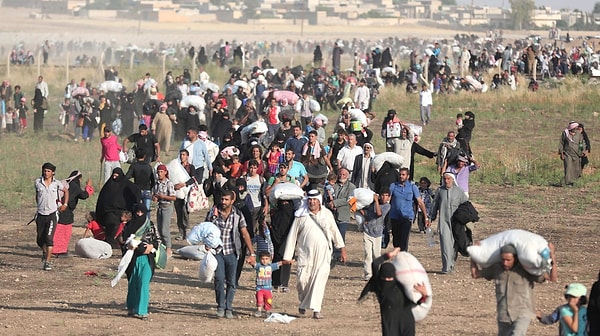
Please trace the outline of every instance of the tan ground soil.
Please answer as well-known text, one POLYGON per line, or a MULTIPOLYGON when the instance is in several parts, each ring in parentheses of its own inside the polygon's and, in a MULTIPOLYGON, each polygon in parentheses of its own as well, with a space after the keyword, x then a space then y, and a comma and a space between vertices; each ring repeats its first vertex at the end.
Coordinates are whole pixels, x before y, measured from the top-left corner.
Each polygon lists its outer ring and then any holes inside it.
MULTIPOLYGON (((2 334, 93 335, 122 335, 134 333, 151 333, 161 335, 272 335, 375 335, 380 333, 378 307, 374 297, 361 304, 355 302, 365 282, 361 280, 362 240, 354 225, 347 235, 349 262, 332 270, 327 287, 323 308, 324 320, 298 319, 288 325, 266 324, 251 315, 254 309, 253 271, 246 267, 234 303, 237 320, 215 319, 214 293, 210 284, 201 284, 197 278, 198 262, 172 258, 167 270, 157 271, 151 284, 150 321, 145 322, 125 317, 126 282, 122 281, 114 289, 109 286, 119 260, 117 256, 106 260, 92 260, 76 257, 56 259, 52 272, 41 271, 40 252, 35 243, 35 226, 23 226, 33 209, 16 213, 2 213, 0 253, 0 328, 2 334), (99 276, 85 276, 86 271, 94 271, 99 276), (172 272, 175 266, 181 272, 172 272)), ((512 228, 522 228, 537 232, 556 244, 559 267, 559 282, 536 286, 535 296, 538 308, 547 311, 562 303, 563 288, 568 282, 579 281, 590 287, 598 271, 597 201, 582 214, 577 205, 577 196, 583 190, 560 188, 519 188, 487 186, 473 188, 472 197, 482 217, 476 228, 475 237, 480 240, 493 233, 512 228), (523 198, 531 199, 525 206, 523 198)), ((440 275, 439 245, 428 249, 424 235, 412 231, 410 251, 418 257, 428 272, 434 293, 433 307, 426 319, 417 325, 417 335, 493 335, 496 329, 493 282, 470 279, 468 259, 460 257, 457 263, 457 273, 450 275, 440 275)), ((294 315, 297 310, 294 271, 290 294, 274 294, 274 311, 294 315)), ((555 335, 557 328, 533 322, 528 335, 555 335)), ((84 231, 79 214, 71 245, 84 231)), ((194 213, 192 223, 200 223, 201 215, 194 213)))

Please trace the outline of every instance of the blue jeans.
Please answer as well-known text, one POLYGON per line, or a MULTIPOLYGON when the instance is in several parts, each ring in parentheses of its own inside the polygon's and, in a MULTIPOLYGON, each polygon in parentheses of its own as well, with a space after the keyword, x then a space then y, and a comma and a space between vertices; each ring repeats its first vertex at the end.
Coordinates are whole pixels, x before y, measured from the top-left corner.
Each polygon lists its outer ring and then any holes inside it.
POLYGON ((150 219, 151 219, 151 214, 150 210, 152 199, 152 194, 151 190, 142 190, 141 194, 141 198, 143 203, 146 207, 147 211, 147 218, 150 219))
POLYGON ((232 305, 236 289, 236 271, 238 259, 235 254, 224 255, 222 251, 215 256, 217 260, 218 264, 215 274, 215 278, 214 278, 217 309, 219 311, 227 310, 232 311, 232 305), (224 287, 226 283, 227 288, 224 287))

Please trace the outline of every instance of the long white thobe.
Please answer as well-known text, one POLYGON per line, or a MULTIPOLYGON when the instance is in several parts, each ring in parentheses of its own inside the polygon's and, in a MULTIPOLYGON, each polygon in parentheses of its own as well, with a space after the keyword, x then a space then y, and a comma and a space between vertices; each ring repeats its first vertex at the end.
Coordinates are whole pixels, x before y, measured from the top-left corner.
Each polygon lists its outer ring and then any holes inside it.
POLYGON ((295 218, 287 238, 283 260, 292 260, 295 251, 297 259, 297 288, 300 304, 299 309, 310 309, 316 312, 320 312, 325 290, 326 283, 329 275, 332 255, 332 243, 337 248, 345 247, 342 237, 338 229, 332 214, 328 209, 322 207, 318 213, 295 218))

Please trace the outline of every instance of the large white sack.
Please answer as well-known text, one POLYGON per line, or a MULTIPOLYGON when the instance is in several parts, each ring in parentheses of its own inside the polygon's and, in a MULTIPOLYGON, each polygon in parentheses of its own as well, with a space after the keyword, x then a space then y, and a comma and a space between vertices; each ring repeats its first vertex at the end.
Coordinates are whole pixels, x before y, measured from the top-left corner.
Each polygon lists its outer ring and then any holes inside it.
POLYGON ((384 163, 385 162, 389 162, 392 166, 396 168, 400 168, 404 162, 404 158, 400 155, 394 152, 383 152, 376 155, 372 162, 372 165, 377 173, 384 163))
POLYGON ((406 123, 407 127, 412 131, 414 135, 421 136, 422 132, 422 126, 410 123, 406 123))
POLYGON ((367 188, 356 188, 354 191, 354 196, 356 199, 356 210, 359 210, 364 208, 368 206, 373 203, 373 199, 374 191, 371 190, 367 188))
POLYGON ((182 183, 186 182, 190 179, 189 175, 182 165, 179 159, 173 159, 166 165, 168 170, 169 176, 169 180, 174 184, 182 183))
POLYGON ((323 114, 321 113, 319 114, 313 119, 317 120, 315 119, 320 119, 323 123, 323 125, 327 125, 328 123, 328 118, 323 114))
MULTIPOLYGON (((187 181, 191 178, 187 172, 183 167, 178 159, 173 159, 166 165, 169 173, 169 180, 175 184, 188 182, 187 181)), ((185 199, 189 191, 189 187, 186 186, 175 191, 175 196, 180 199, 185 199)))
POLYGON ((218 266, 218 263, 213 253, 213 251, 209 251, 204 258, 200 264, 199 273, 199 279, 203 282, 207 283, 212 281, 215 272, 218 266))
POLYGON ((80 256, 85 258, 96 259, 106 259, 112 257, 112 248, 110 244, 104 241, 98 240, 90 237, 81 239, 76 243, 75 248, 75 253, 80 256))
POLYGON ((189 106, 193 106, 199 111, 204 111, 206 104, 205 100, 202 96, 192 95, 188 95, 184 97, 183 97, 180 103, 181 107, 184 108, 188 108, 189 106))
POLYGON ((199 244, 201 243, 210 247, 214 249, 220 246, 223 246, 223 242, 221 239, 221 231, 216 225, 211 222, 204 222, 195 226, 188 234, 186 238, 188 242, 192 245, 199 244))
POLYGON ((121 92, 123 87, 122 84, 116 81, 105 81, 100 84, 98 88, 102 91, 107 92, 121 92))
POLYGON ((396 280, 400 282, 403 286, 407 297, 413 302, 418 302, 422 297, 421 293, 420 293, 413 288, 417 284, 424 284, 427 292, 427 297, 425 301, 419 305, 413 306, 412 311, 415 321, 419 321, 425 318, 432 306, 432 288, 426 271, 419 261, 414 256, 407 252, 402 251, 397 254, 392 261, 396 269, 396 280))
POLYGON ((248 125, 241 130, 241 135, 242 143, 245 144, 252 134, 259 134, 268 132, 268 128, 265 122, 263 121, 256 121, 248 125))
POLYGON ((280 182, 273 187, 270 192, 269 197, 270 202, 274 203, 278 200, 291 200, 302 199, 304 196, 304 191, 298 186, 294 183, 288 182, 280 182))
POLYGON ((191 245, 189 246, 185 246, 175 251, 175 252, 183 258, 186 259, 199 260, 197 261, 203 260, 207 252, 204 245, 191 245))
POLYGON ((501 255, 500 248, 510 243, 515 246, 519 261, 525 270, 531 274, 536 275, 541 275, 550 271, 551 267, 550 252, 548 243, 542 236, 528 231, 515 229, 516 230, 509 230, 495 234, 479 242, 479 245, 472 245, 467 248, 472 260, 480 266, 484 268, 492 265, 501 262, 501 255))
POLYGON ((321 107, 318 101, 314 100, 315 99, 310 99, 309 102, 309 106, 310 110, 314 113, 315 112, 319 112, 321 111, 321 107))
POLYGON ((351 120, 357 120, 361 122, 362 126, 367 127, 368 125, 368 121, 366 116, 364 112, 361 110, 357 108, 353 108, 348 110, 348 112, 351 118, 351 120))

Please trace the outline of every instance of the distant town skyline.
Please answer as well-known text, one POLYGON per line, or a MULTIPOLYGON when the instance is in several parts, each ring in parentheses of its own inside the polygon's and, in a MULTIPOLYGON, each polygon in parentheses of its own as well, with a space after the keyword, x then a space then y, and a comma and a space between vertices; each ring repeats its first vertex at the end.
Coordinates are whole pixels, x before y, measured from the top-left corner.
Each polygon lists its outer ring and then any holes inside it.
MULTIPOLYGON (((535 0, 536 7, 544 6, 548 6, 554 9, 559 9, 567 8, 572 10, 574 9, 578 9, 585 12, 591 12, 593 9, 596 2, 600 2, 599 0, 580 0, 576 1, 554 0, 535 0)), ((457 4, 464 5, 470 5, 471 1, 474 5, 485 6, 492 6, 496 7, 500 6, 504 6, 504 8, 510 8, 510 0, 457 0, 457 4)))

